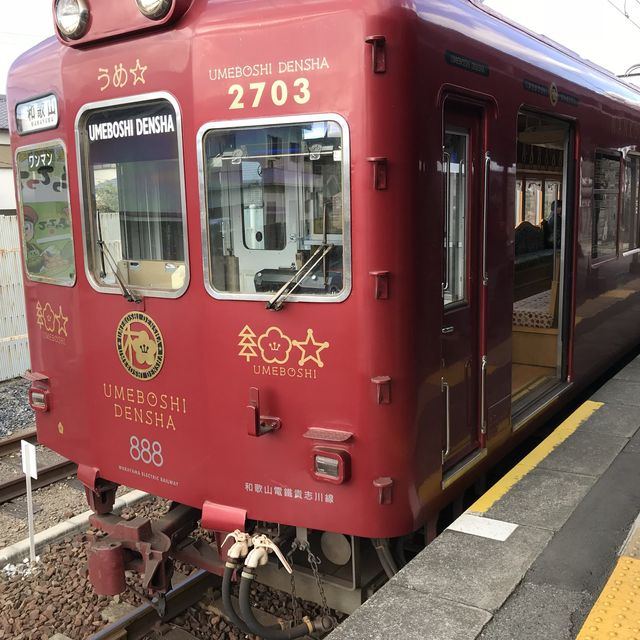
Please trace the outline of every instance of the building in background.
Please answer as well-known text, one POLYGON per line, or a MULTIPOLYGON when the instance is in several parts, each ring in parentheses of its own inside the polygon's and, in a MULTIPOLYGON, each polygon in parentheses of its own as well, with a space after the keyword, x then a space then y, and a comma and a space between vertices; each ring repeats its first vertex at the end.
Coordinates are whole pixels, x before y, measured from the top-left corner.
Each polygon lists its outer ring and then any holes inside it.
POLYGON ((0 94, 0 215, 16 215, 16 208, 14 184, 10 148, 8 116, 6 101, 6 96, 0 94))
POLYGON ((5 95, 0 95, 0 381, 16 377, 29 368, 29 357, 20 253, 19 225, 16 210, 14 180, 9 142, 8 117, 5 95))

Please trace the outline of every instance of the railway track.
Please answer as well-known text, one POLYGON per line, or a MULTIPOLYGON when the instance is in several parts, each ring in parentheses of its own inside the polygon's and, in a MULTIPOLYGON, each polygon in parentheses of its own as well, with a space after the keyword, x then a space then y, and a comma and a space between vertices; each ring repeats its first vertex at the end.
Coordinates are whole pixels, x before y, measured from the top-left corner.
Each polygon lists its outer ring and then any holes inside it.
MULTIPOLYGON (((78 465, 70 461, 64 460, 38 469, 38 478, 32 481, 32 489, 38 489, 65 479, 76 474, 78 465)), ((24 477, 20 476, 0 482, 0 504, 14 499, 26 494, 26 485, 24 477)), ((20 450, 20 440, 26 440, 32 443, 36 443, 36 430, 32 429, 26 432, 19 433, 0 440, 0 458, 20 450)))
POLYGON ((19 451, 21 446, 20 443, 22 439, 32 443, 36 443, 37 435, 36 429, 34 428, 27 431, 23 431, 17 434, 14 434, 0 440, 0 458, 16 451, 19 451))
MULTIPOLYGON (((143 640, 149 638, 156 640, 197 640, 197 636, 173 621, 198 603, 211 597, 211 591, 221 590, 222 577, 200 570, 186 578, 167 594, 164 603, 164 613, 161 617, 154 606, 148 602, 90 636, 87 640, 143 640)), ((219 597, 204 607, 214 615, 219 614, 217 625, 222 621, 232 629, 230 638, 244 637, 239 631, 235 631, 223 610, 223 606, 219 597)), ((263 625, 276 625, 280 622, 280 618, 260 608, 255 608, 255 615, 263 625)), ((211 625, 211 638, 218 638, 220 631, 211 625)), ((306 635, 299 640, 311 640, 311 636, 306 635)), ((237 604, 236 598, 232 597, 233 601, 237 604)), ((250 638, 259 637, 251 635, 250 638)))
POLYGON ((179 615, 198 602, 210 588, 220 588, 222 581, 220 577, 205 571, 200 571, 189 577, 167 594, 165 601, 165 609, 164 614, 161 618, 154 607, 150 604, 143 605, 127 615, 92 635, 89 640, 141 640, 158 627, 179 615))
MULTIPOLYGON (((65 461, 38 469, 38 478, 32 481, 32 489, 39 489, 54 483, 65 479, 76 474, 77 470, 77 465, 69 461, 65 461)), ((26 494, 26 484, 23 476, 0 483, 0 504, 16 498, 26 494)))

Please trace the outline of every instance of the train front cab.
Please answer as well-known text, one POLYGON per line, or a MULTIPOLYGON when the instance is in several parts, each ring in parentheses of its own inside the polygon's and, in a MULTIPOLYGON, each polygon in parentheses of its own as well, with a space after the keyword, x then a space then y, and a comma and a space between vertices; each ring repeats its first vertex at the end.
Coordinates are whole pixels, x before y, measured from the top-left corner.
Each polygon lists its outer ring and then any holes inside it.
MULTIPOLYGON (((94 497, 101 481, 128 483, 202 511, 204 526, 219 531, 243 527, 246 519, 286 530, 348 533, 345 564, 334 563, 335 579, 347 592, 363 587, 355 538, 396 537, 435 521, 439 510, 479 474, 497 450, 563 391, 571 381, 572 318, 576 284, 579 112, 567 86, 553 91, 555 75, 505 56, 482 42, 459 20, 456 44, 470 56, 451 53, 444 30, 391 3, 390 13, 368 19, 332 17, 331 28, 345 33, 345 50, 312 77, 270 78, 253 89, 215 73, 208 64, 215 53, 222 71, 237 63, 236 35, 212 18, 190 42, 160 30, 147 41, 150 52, 184 62, 164 74, 148 74, 145 89, 95 85, 89 101, 74 69, 96 63, 92 47, 70 49, 58 90, 67 96, 59 136, 40 131, 41 148, 56 155, 55 171, 79 178, 63 196, 48 193, 58 218, 74 224, 65 236, 71 255, 30 255, 29 237, 25 246, 28 305, 55 300, 56 321, 43 314, 29 320, 35 367, 51 376, 52 405, 38 419, 42 442, 81 462, 81 477, 94 497), (58 357, 63 309, 73 309, 67 360, 58 357), (358 58, 352 91, 335 92, 333 69, 353 69, 358 58), (170 425, 155 407, 160 399, 178 410, 170 425), (59 269, 64 287, 52 287, 37 276, 59 269), (65 270, 74 260, 85 259, 84 276, 65 270), (184 76, 210 79, 193 93, 184 76), (82 395, 72 392, 80 366, 82 395), (41 337, 51 324, 58 340, 41 337)), ((292 53, 283 44, 293 21, 300 51, 307 40, 325 45, 310 22, 302 26, 289 15, 263 32, 253 25, 250 32, 267 47, 282 46, 282 60, 292 53)), ((25 232, 32 215, 27 208, 39 159, 19 138, 20 191, 25 232)), ((469 3, 432 3, 446 13, 459 4, 492 34, 508 29, 469 3)), ((620 179, 621 154, 604 150, 594 156, 602 174, 620 179)), ((602 256, 610 255, 613 226, 604 217, 596 235, 602 256)), ((126 51, 132 72, 138 55, 120 44, 105 48, 115 69, 126 51)), ((15 89, 25 103, 37 92, 15 89)))

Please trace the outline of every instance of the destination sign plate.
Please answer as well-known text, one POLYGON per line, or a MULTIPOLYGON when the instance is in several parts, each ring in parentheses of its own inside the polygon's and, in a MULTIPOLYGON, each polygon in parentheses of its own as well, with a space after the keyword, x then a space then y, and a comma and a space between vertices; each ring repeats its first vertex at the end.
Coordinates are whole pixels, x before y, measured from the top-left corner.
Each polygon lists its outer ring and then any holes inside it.
POLYGON ((59 121, 57 99, 55 95, 50 94, 23 103, 19 103, 16 108, 16 118, 18 133, 23 134, 50 129, 57 127, 59 121))

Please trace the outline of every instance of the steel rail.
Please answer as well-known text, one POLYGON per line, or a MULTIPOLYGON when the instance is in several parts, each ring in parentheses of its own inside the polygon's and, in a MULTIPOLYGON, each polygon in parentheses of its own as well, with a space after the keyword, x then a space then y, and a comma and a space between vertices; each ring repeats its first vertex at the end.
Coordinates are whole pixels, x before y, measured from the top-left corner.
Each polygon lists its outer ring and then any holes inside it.
POLYGON ((20 432, 22 433, 14 434, 4 439, 0 439, 0 457, 4 456, 15 451, 20 451, 20 444, 21 440, 26 440, 33 443, 36 442, 37 433, 35 428, 25 431, 20 432))
POLYGON ((218 575, 201 570, 181 582, 175 589, 167 593, 165 613, 161 618, 154 607, 149 603, 141 606, 127 615, 90 636, 88 640, 142 640, 157 624, 167 622, 179 615, 202 599, 209 588, 221 588, 222 580, 218 575))
MULTIPOLYGON (((32 489, 38 489, 76 474, 77 470, 77 464, 66 460, 38 470, 38 478, 32 481, 32 489)), ((0 504, 24 495, 26 492, 26 485, 24 477, 20 476, 19 477, 0 483, 0 504)))

